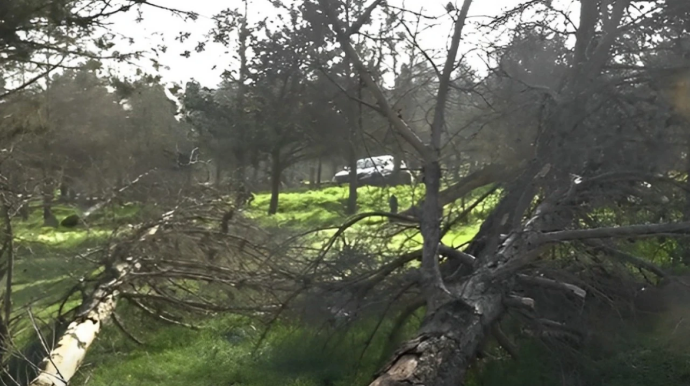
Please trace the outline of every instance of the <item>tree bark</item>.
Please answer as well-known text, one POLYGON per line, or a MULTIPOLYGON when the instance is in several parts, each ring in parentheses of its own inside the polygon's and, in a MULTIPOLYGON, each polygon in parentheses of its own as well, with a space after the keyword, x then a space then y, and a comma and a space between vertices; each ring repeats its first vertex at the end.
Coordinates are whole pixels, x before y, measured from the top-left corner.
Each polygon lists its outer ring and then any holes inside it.
POLYGON ((442 213, 439 203, 439 197, 441 173, 441 168, 438 161, 434 161, 424 165, 424 182, 426 189, 422 215, 421 218, 421 232, 423 236, 423 253, 421 266, 423 289, 427 302, 427 312, 432 312, 439 306, 438 302, 444 300, 444 297, 438 295, 447 291, 441 277, 438 259, 438 248, 441 236, 441 232, 440 228, 442 213))
POLYGON ((11 339, 9 325, 11 319, 12 305, 12 300, 14 260, 15 260, 13 238, 14 237, 10 214, 10 207, 6 204, 2 204, 2 213, 5 224, 2 252, 0 258, 4 255, 7 263, 4 274, 5 278, 5 290, 3 302, 4 308, 4 312, 0 318, 0 360, 4 360, 11 346, 11 339))
POLYGON ((316 169, 312 163, 309 167, 309 179, 308 181, 310 190, 314 188, 316 180, 316 169))
POLYGON ((403 345, 394 355, 392 360, 369 386, 406 386, 410 385, 443 386, 453 386, 462 385, 467 369, 475 358, 478 350, 486 338, 487 332, 492 324, 499 319, 503 311, 501 294, 494 290, 483 294, 486 283, 475 279, 475 283, 467 283, 466 293, 471 296, 480 296, 476 303, 476 307, 481 310, 481 314, 473 311, 460 302, 448 302, 426 318, 417 336, 403 345))
POLYGON ((357 211, 357 206, 358 182, 359 184, 357 173, 357 158, 354 143, 351 141, 349 145, 348 158, 348 167, 350 168, 349 177, 349 192, 348 196, 346 212, 349 215, 354 215, 357 211))
POLYGON ((4 245, 4 253, 7 264, 6 267, 5 278, 6 282, 4 298, 4 319, 8 324, 11 319, 12 305, 13 278, 15 257, 14 254, 14 246, 13 239, 14 235, 10 215, 10 210, 7 204, 4 204, 2 211, 5 223, 4 237, 5 241, 4 245))
MULTIPOLYGON (((113 314, 116 306, 120 288, 128 275, 138 270, 140 265, 138 259, 129 259, 119 256, 112 257, 122 261, 104 269, 106 274, 86 301, 82 304, 78 314, 58 341, 56 345, 38 367, 40 371, 37 377, 28 386, 66 386, 78 370, 88 350, 100 331, 104 322, 113 314)), ((146 229, 134 240, 143 241, 156 234, 161 224, 146 229)), ((167 213, 163 220, 167 221, 171 218, 172 213, 167 213)), ((112 253, 117 253, 118 248, 114 248, 112 253)))
POLYGON ((322 164, 322 157, 318 157, 317 169, 316 176, 316 189, 320 189, 321 187, 322 164))
POLYGON ((66 386, 77 371, 83 361, 87 351, 100 331, 104 321, 112 315, 116 305, 116 292, 113 292, 100 301, 95 308, 71 323, 55 347, 39 366, 41 370, 38 376, 28 386, 66 386))
POLYGON ((282 168, 279 150, 274 150, 271 154, 271 195, 268 213, 270 215, 276 214, 278 209, 281 180, 282 168))
POLYGON ((51 187, 46 185, 44 188, 43 197, 43 214, 44 226, 56 227, 59 225, 58 221, 55 216, 52 212, 52 208, 53 196, 51 187))

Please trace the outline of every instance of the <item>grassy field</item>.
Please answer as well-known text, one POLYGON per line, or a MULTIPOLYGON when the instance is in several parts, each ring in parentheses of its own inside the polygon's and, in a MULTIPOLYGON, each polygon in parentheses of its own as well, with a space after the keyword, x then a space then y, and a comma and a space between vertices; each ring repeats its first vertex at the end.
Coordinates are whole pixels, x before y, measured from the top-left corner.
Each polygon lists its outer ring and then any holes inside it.
MULTIPOLYGON (((257 349, 254 344, 263 327, 250 320, 229 316, 221 316, 195 321, 203 328, 199 331, 156 323, 139 316, 123 304, 118 310, 128 329, 145 342, 143 346, 137 345, 111 325, 107 326, 92 348, 73 385, 105 386, 144 385, 212 386, 223 385, 250 386, 324 386, 365 385, 385 354, 384 341, 391 327, 387 319, 363 353, 375 320, 363 321, 351 327, 346 334, 337 330, 316 331, 295 325, 278 325, 271 331, 264 345, 257 349)), ((482 364, 473 370, 468 386, 505 386, 579 384, 563 381, 577 376, 588 385, 623 386, 690 384, 690 358, 685 350, 669 351, 664 335, 655 333, 654 338, 623 341, 614 355, 596 357, 585 367, 567 366, 542 346, 528 342, 521 345, 522 359, 519 363, 509 360, 499 350, 494 353, 500 359, 482 364)), ((17 221, 18 256, 13 298, 16 314, 34 310, 37 318, 47 320, 57 312, 56 301, 62 298, 79 277, 93 273, 96 267, 81 256, 107 239, 112 231, 105 220, 136 221, 138 208, 128 207, 93 221, 89 228, 65 229, 41 228, 40 214, 35 214, 26 222, 17 221)), ((265 215, 269 199, 268 194, 259 194, 246 214, 268 229, 299 230, 326 228, 314 242, 321 243, 346 219, 343 210, 347 194, 346 188, 333 187, 317 191, 288 192, 281 194, 279 214, 270 217, 265 215)), ((411 187, 381 188, 360 188, 360 212, 387 210, 387 199, 391 193, 398 197, 402 209, 417 201, 421 194, 420 189, 411 187)), ((497 198, 492 196, 485 206, 477 208, 469 219, 450 230, 444 241, 453 246, 469 241, 476 232, 483 216, 497 198)), ((380 228, 386 221, 380 218, 371 218, 356 225, 351 231, 356 235, 366 234, 368 230, 380 228)), ((422 238, 415 234, 407 234, 404 242, 392 240, 393 247, 415 248, 422 238)), ((26 323, 17 327, 21 342, 29 341, 35 334, 26 323)), ((411 334, 419 322, 417 317, 406 326, 405 334, 411 334)), ((57 208, 55 213, 61 218, 71 213, 71 209, 57 208)), ((67 306, 78 305, 78 297, 72 296, 67 306)), ((452 208, 445 213, 451 215, 461 208, 452 208)))
MULTIPOLYGON (((201 321, 202 330, 198 331, 158 324, 151 325, 149 320, 128 316, 127 304, 118 310, 127 324, 146 344, 139 347, 112 326, 107 326, 91 351, 75 384, 104 385, 240 385, 255 386, 276 384, 300 386, 362 384, 377 366, 388 326, 386 320, 366 352, 362 352, 374 322, 365 322, 353 327, 346 336, 335 330, 319 334, 297 326, 278 326, 269 334, 267 342, 253 355, 256 338, 263 328, 246 320, 223 316, 201 321), (329 352, 324 356, 323 347, 329 352)), ((16 314, 33 312, 38 320, 47 321, 56 315, 59 303, 79 278, 93 274, 96 266, 83 257, 111 236, 113 223, 137 222, 137 207, 124 207, 92 219, 88 227, 54 229, 43 227, 40 210, 34 211, 28 221, 15 221, 18 252, 13 298, 16 314)), ((282 194, 279 213, 270 217, 265 215, 270 198, 268 194, 259 194, 245 213, 266 228, 296 231, 325 228, 313 237, 316 244, 323 243, 346 218, 343 210, 347 194, 347 188, 333 187, 317 191, 286 192, 282 194)), ((391 193, 397 196, 402 210, 417 201, 423 192, 410 186, 391 188, 360 188, 359 211, 388 211, 388 198, 391 193)), ((453 229, 446 237, 448 244, 458 244, 468 241, 476 231, 481 213, 479 209, 474 218, 453 229)), ((421 246, 421 237, 414 232, 397 235, 390 248, 416 248, 421 246)), ((349 232, 357 234, 386 225, 387 219, 370 218, 353 226, 349 232)), ((36 337, 27 322, 16 327, 22 343, 36 337)), ((59 220, 73 213, 72 208, 55 207, 54 212, 59 220)), ((66 308, 78 305, 80 295, 74 294, 66 304, 66 308)))
MULTIPOLYGON (((338 227, 346 221, 345 209, 348 193, 348 187, 330 187, 322 190, 307 190, 296 192, 287 192, 280 195, 280 203, 278 213, 272 216, 266 216, 270 198, 269 194, 259 194, 247 211, 248 216, 253 218, 266 228, 278 229, 285 228, 305 231, 317 229, 325 229, 318 235, 324 239, 335 233, 338 227)), ((396 195, 401 211, 418 202, 424 192, 423 186, 414 185, 382 188, 367 186, 358 189, 358 205, 359 213, 389 211, 389 196, 396 195)), ((476 233, 485 214, 496 202, 498 195, 494 195, 485 200, 467 219, 451 229, 442 240, 447 245, 456 246, 468 242, 476 233)), ((403 249, 407 250, 420 248, 422 241, 421 234, 413 229, 399 234, 389 240, 389 248, 393 250, 403 249)), ((356 234, 360 237, 375 227, 379 227, 389 221, 382 217, 371 217, 357 223, 347 231, 351 234, 356 234)), ((445 213, 446 219, 452 219, 464 208, 460 207, 447 207, 445 213)), ((478 192, 474 195, 478 197, 482 192, 478 192)))

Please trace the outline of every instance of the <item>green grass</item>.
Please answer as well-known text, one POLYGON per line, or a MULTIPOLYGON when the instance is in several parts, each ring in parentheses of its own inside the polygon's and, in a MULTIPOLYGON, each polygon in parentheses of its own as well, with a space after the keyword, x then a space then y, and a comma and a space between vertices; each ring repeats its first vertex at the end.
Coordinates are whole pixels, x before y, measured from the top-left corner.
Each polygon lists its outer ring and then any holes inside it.
MULTIPOLYGON (((236 317, 221 316, 194 321, 204 328, 200 331, 160 324, 138 314, 125 303, 117 309, 128 329, 145 342, 144 346, 135 345, 112 325, 106 325, 102 334, 91 349, 79 374, 72 384, 93 386, 146 385, 200 386, 223 385, 250 386, 325 386, 366 385, 380 363, 391 321, 387 319, 362 357, 362 349, 368 340, 375 321, 363 320, 346 333, 319 334, 312 328, 281 322, 271 331, 264 346, 253 356, 254 345, 262 327, 253 321, 236 317)), ((635 338, 621 339, 606 350, 613 355, 588 354, 588 364, 563 363, 562 356, 534 342, 520 342, 521 362, 512 361, 503 354, 496 360, 480 363, 470 374, 469 386, 511 386, 573 384, 612 386, 675 385, 690 384, 690 359, 685 349, 669 350, 669 343, 638 334, 635 338)), ((31 304, 43 320, 55 315, 57 302, 76 281, 79 276, 91 274, 95 267, 74 256, 109 237, 113 224, 135 220, 141 210, 133 205, 92 218, 90 229, 43 228, 40 213, 33 213, 28 222, 17 221, 15 227, 19 246, 13 298, 17 312, 25 312, 23 307, 31 304)), ((347 198, 347 188, 332 187, 316 191, 286 192, 281 194, 278 215, 265 216, 271 196, 259 193, 246 214, 267 229, 301 231, 317 228, 335 228, 345 221, 344 209, 347 198)), ((359 212, 388 211, 388 196, 395 194, 402 210, 417 201, 423 193, 423 187, 402 186, 393 188, 364 187, 359 189, 359 212)), ((477 232, 482 219, 499 198, 497 193, 474 211, 468 221, 453 228, 443 239, 446 244, 455 246, 469 241, 477 232)), ((385 219, 371 218, 361 222, 348 231, 348 235, 364 243, 377 243, 374 230, 390 227, 385 219)), ((421 236, 414 231, 407 231, 387 241, 386 248, 403 250, 421 247, 421 236)), ((330 229, 314 235, 314 244, 319 247, 336 229, 330 229)), ((651 254, 655 246, 651 242, 636 245, 640 254, 651 254)), ((54 211, 60 220, 75 211, 69 208, 57 207, 54 211)), ((419 320, 412 320, 403 335, 412 334, 419 320)), ((33 334, 24 323, 23 342, 33 334)), ((460 208, 447 208, 446 214, 459 212, 460 208)), ((78 297, 73 297, 68 305, 78 305, 78 297)), ((658 255, 661 262, 670 258, 665 255, 658 255)))
MULTIPOLYGON (((384 324, 360 362, 360 355, 373 327, 373 322, 364 322, 351 330, 349 334, 319 335, 311 329, 297 326, 279 325, 269 334, 267 342, 256 357, 251 355, 260 326, 236 318, 220 317, 204 320, 202 332, 152 323, 150 319, 130 315, 125 303, 118 310, 129 329, 146 342, 146 346, 138 346, 128 340, 113 325, 108 325, 91 350, 75 384, 86 382, 90 385, 229 385, 264 386, 272 385, 305 386, 364 384, 378 365, 388 321, 384 324)), ((127 206, 114 214, 105 214, 92 218, 88 228, 82 226, 71 229, 42 227, 41 210, 36 210, 27 221, 14 221, 19 251, 13 298, 17 312, 25 312, 28 306, 37 311, 38 318, 47 320, 57 312, 58 303, 80 276, 92 274, 95 267, 74 256, 104 241, 111 234, 113 225, 123 221, 135 221, 139 210, 127 206)), ((347 188, 330 188, 319 191, 289 192, 281 194, 280 212, 271 218, 265 215, 270 197, 266 194, 259 194, 247 214, 266 228, 286 228, 293 231, 338 226, 346 219, 343 210, 347 196, 347 188)), ((393 193, 398 197, 401 210, 420 199, 422 190, 409 187, 384 188, 365 187, 359 190, 359 211, 388 211, 388 196, 393 193)), ((477 222, 453 230, 446 237, 447 243, 457 245, 470 239, 477 230, 477 222)), ((390 248, 411 248, 421 246, 421 236, 413 231, 393 237, 390 248)), ((386 219, 370 218, 355 226, 350 232, 361 232, 388 226, 386 219)), ((72 208, 57 207, 53 210, 59 220, 75 212, 72 208)), ((35 335, 24 322, 20 326, 23 342, 35 335)), ((66 306, 78 305, 79 297, 75 294, 66 306)), ((335 230, 324 231, 321 236, 332 234, 335 230)))
MULTIPOLYGON (((264 227, 271 229, 289 229, 295 231, 307 231, 315 229, 325 230, 311 236, 315 241, 313 247, 319 248, 335 233, 337 228, 346 221, 345 209, 348 195, 348 187, 330 187, 320 190, 310 190, 281 193, 278 212, 270 217, 266 215, 270 200, 270 193, 259 193, 250 207, 246 211, 247 216, 255 220, 264 227)), ((388 198, 393 194, 398 198, 400 211, 408 208, 419 201, 424 192, 424 187, 415 185, 382 188, 367 186, 358 188, 358 213, 379 211, 389 212, 388 198)), ((463 244, 471 240, 479 229, 481 221, 497 201, 500 194, 496 193, 488 198, 485 202, 473 211, 467 221, 460 223, 449 231, 442 240, 447 245, 455 246, 463 244)), ((350 227, 345 234, 346 237, 359 240, 367 239, 378 244, 382 241, 378 233, 389 220, 382 217, 369 217, 350 227)), ((420 248, 422 244, 421 234, 417 230, 409 229, 391 238, 386 237, 386 249, 404 251, 420 248)), ((449 207, 445 211, 446 218, 452 218, 462 211, 462 207, 449 207)), ((467 199, 468 204, 486 191, 479 190, 467 199)))
MULTIPOLYGON (((27 315, 30 311, 35 319, 46 324, 56 316, 65 297, 81 277, 92 277, 97 266, 80 256, 101 244, 111 235, 116 224, 133 219, 139 210, 135 205, 129 205, 113 210, 106 210, 89 218, 88 226, 69 228, 61 227, 55 228, 43 226, 42 209, 34 208, 27 220, 16 218, 12 222, 16 248, 12 296, 13 314, 20 321, 13 325, 13 332, 17 343, 28 342, 36 337, 27 315)), ((59 221, 77 211, 67 206, 55 205, 52 211, 59 221)), ((80 293, 73 293, 63 306, 63 312, 79 305, 80 293)))
MULTIPOLYGON (((346 334, 330 330, 319 334, 307 328, 281 324, 271 330, 264 345, 255 351, 256 339, 262 331, 261 326, 245 319, 234 317, 218 317, 202 323, 203 329, 199 332, 180 327, 143 326, 133 322, 133 329, 146 331, 146 346, 137 346, 113 328, 108 327, 92 349, 86 362, 73 384, 83 384, 87 378, 90 386, 151 385, 198 386, 221 385, 252 386, 317 386, 328 385, 339 386, 365 384, 377 366, 383 344, 390 326, 386 323, 374 337, 369 350, 361 357, 362 351, 376 321, 365 321, 355 326, 346 334)), ((417 326, 414 320, 408 327, 409 332, 417 326)))
MULTIPOLYGON (((270 200, 270 193, 258 193, 248 211, 249 216, 256 219, 263 225, 267 227, 288 227, 305 230, 329 226, 337 226, 343 222, 348 195, 348 187, 330 187, 319 190, 310 190, 294 192, 284 192, 279 195, 279 202, 278 213, 272 216, 266 216, 270 200)), ((409 185, 410 186, 387 187, 383 188, 367 186, 358 188, 358 206, 359 212, 381 211, 389 211, 388 200, 391 195, 395 195, 398 199, 400 208, 403 209, 408 207, 422 196, 424 191, 423 186, 409 185)))

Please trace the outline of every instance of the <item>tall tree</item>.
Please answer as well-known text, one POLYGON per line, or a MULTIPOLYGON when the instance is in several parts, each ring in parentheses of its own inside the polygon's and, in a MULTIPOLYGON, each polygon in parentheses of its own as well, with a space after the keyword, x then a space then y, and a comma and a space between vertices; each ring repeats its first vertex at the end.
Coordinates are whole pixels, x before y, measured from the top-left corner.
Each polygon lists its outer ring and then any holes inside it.
MULTIPOLYGON (((366 18, 358 20, 349 25, 345 24, 340 1, 319 0, 320 7, 310 18, 316 29, 329 25, 343 50, 358 70, 381 110, 399 135, 414 147, 422 159, 426 190, 420 220, 424 242, 417 284, 422 290, 427 307, 426 316, 417 337, 405 343, 371 385, 398 385, 406 383, 444 385, 454 385, 462 382, 467 368, 474 358, 490 327, 498 321, 507 306, 529 306, 532 300, 509 294, 516 284, 516 273, 524 270, 555 243, 577 240, 591 246, 591 238, 650 235, 674 229, 687 229, 688 223, 629 226, 608 229, 603 222, 588 222, 594 229, 579 230, 579 216, 589 216, 576 210, 583 199, 596 208, 603 203, 592 198, 599 181, 607 181, 621 169, 588 171, 587 166, 591 153, 582 150, 601 142, 607 131, 591 117, 604 109, 611 118, 613 113, 630 127, 635 125, 620 106, 631 84, 619 83, 621 74, 611 73, 629 49, 627 31, 652 21, 651 14, 638 15, 629 0, 608 1, 603 8, 597 0, 582 0, 574 48, 563 63, 567 68, 554 90, 546 85, 535 84, 530 88, 540 89, 544 98, 538 110, 534 138, 530 138, 535 156, 513 164, 515 178, 502 180, 506 186, 504 197, 482 226, 479 233, 462 254, 439 245, 441 204, 446 203, 446 192, 440 192, 441 167, 439 163, 446 105, 464 23, 471 1, 465 1, 459 10, 449 6, 448 12, 453 16, 453 32, 444 64, 438 71, 438 87, 432 121, 429 126, 430 138, 425 144, 392 108, 381 86, 374 81, 353 46, 352 38, 366 18), (463 266, 470 274, 459 279, 453 273, 463 266), (439 251, 450 259, 440 265, 439 251)), ((607 166, 621 165, 622 158, 630 161, 645 153, 637 147, 637 157, 633 154, 636 144, 606 148, 611 157, 621 157, 618 162, 606 162, 607 166)), ((533 7, 543 7, 550 16, 560 14, 551 5, 535 2, 509 11, 496 20, 495 26, 522 14, 533 7)), ((374 10, 382 3, 374 0, 367 9, 374 10)), ((605 194, 606 200, 612 200, 615 195, 613 189, 605 194)), ((644 171, 636 164, 629 166, 638 173, 644 171)), ((653 143, 635 141, 648 149, 653 143)), ((641 176, 627 175, 634 182, 641 176)), ((647 160, 658 166, 658 160, 647 160)))

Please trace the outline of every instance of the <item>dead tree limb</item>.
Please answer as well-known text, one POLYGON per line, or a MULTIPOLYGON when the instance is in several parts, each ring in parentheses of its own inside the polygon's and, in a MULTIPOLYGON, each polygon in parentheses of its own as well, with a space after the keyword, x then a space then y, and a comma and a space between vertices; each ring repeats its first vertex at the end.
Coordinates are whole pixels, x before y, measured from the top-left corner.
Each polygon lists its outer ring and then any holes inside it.
POLYGON ((439 244, 439 253, 443 256, 455 259, 462 263, 464 265, 471 267, 473 267, 476 261, 475 257, 467 253, 461 251, 442 244, 439 244))
POLYGON ((128 338, 134 342, 139 345, 143 345, 145 343, 133 335, 130 331, 127 330, 117 314, 117 313, 113 312, 112 314, 112 318, 114 323, 123 334, 128 338))
MULTIPOLYGON (((67 385, 79 368, 85 357, 86 353, 100 331, 104 321, 111 317, 115 309, 120 291, 120 287, 131 272, 135 272, 140 266, 138 260, 121 256, 112 256, 116 261, 104 272, 104 276, 98 285, 89 297, 88 301, 82 305, 77 315, 54 347, 39 365, 40 371, 37 377, 28 386, 48 386, 67 385)), ((161 225, 171 219, 172 212, 167 212, 160 223, 145 227, 133 235, 134 240, 143 241, 157 233, 161 225)), ((112 254, 119 252, 118 248, 114 248, 112 254)))
POLYGON ((587 294, 585 290, 579 287, 572 284, 560 282, 558 281, 542 277, 530 276, 522 274, 518 274, 516 277, 518 281, 523 283, 567 292, 570 292, 583 299, 585 298, 587 294))
POLYGON ((513 360, 519 360, 519 356, 518 349, 511 341, 503 332, 500 327, 499 323, 496 323, 492 328, 492 334, 501 347, 510 355, 513 360))
POLYGON ((608 255, 621 262, 630 264, 634 266, 648 271, 662 278, 667 277, 667 273, 659 267, 651 262, 644 259, 608 246, 603 243, 595 241, 588 241, 583 244, 591 247, 595 250, 601 250, 604 254, 608 255))
POLYGON ((592 229, 587 229, 567 230, 543 233, 538 236, 539 241, 543 243, 552 243, 566 241, 623 237, 646 236, 653 236, 661 234, 671 234, 686 235, 690 233, 690 222, 677 222, 679 223, 656 224, 645 224, 616 227, 604 227, 592 229))
MULTIPOLYGON (((443 207, 456 201, 476 189, 493 183, 502 182, 509 175, 509 171, 505 166, 499 165, 488 165, 466 176, 459 181, 447 188, 439 192, 439 205, 443 207)), ((421 201, 415 205, 399 213, 402 215, 413 217, 418 217, 419 208, 423 205, 421 201)))

